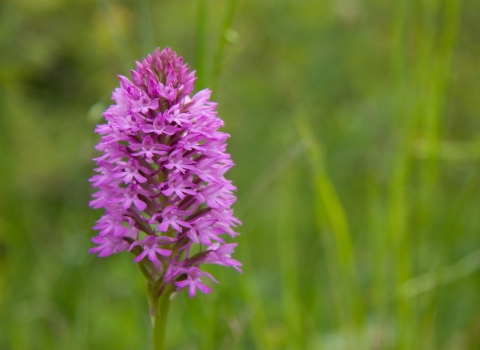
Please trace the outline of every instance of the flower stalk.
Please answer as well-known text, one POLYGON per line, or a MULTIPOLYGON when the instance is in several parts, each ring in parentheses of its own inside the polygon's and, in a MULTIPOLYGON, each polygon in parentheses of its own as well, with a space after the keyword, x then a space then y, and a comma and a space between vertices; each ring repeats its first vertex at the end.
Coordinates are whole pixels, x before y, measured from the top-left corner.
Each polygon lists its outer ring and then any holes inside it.
POLYGON ((170 305, 170 301, 171 291, 164 291, 157 299, 152 295, 153 306, 152 310, 153 314, 152 316, 153 336, 154 350, 164 350, 166 342, 166 332, 169 309, 170 305))

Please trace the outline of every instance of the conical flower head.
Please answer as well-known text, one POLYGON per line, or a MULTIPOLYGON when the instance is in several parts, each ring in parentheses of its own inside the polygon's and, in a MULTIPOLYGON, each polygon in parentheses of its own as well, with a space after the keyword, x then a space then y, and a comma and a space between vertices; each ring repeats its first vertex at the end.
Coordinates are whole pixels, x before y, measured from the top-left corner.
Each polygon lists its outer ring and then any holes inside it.
POLYGON ((209 101, 211 92, 206 88, 191 97, 196 77, 176 54, 167 48, 162 51, 158 49, 136 64, 136 69, 131 71, 132 80, 120 75, 120 86, 113 91, 112 98, 115 102, 102 114, 108 123, 97 126, 96 131, 102 138, 96 149, 104 153, 96 161, 98 166, 95 170, 99 173, 91 178, 92 186, 98 190, 89 206, 105 209, 105 213, 93 228, 101 231, 92 241, 98 245, 89 251, 102 257, 128 250, 135 254, 135 263, 144 264, 144 271, 160 286, 159 293, 168 285, 178 290, 188 287, 190 296, 194 296, 196 287, 205 292, 210 291, 200 281, 201 275, 214 278, 198 269, 203 262, 235 267, 238 271, 241 264, 230 257, 236 244, 226 244, 223 238, 226 234, 233 237, 237 234, 233 228, 240 223, 230 208, 236 199, 233 193, 236 189, 223 175, 234 165, 226 151, 226 139, 230 136, 218 130, 224 123, 217 115, 215 103, 209 101))

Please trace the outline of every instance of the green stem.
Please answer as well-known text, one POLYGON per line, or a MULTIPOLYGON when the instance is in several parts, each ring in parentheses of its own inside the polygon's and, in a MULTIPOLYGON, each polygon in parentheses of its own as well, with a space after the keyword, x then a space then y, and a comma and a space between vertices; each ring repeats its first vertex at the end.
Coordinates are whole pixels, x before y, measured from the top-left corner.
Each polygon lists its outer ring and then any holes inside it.
POLYGON ((165 345, 166 331, 167 322, 170 303, 170 298, 171 292, 168 290, 164 290, 161 296, 159 297, 154 305, 153 330, 154 350, 162 350, 166 349, 165 345))

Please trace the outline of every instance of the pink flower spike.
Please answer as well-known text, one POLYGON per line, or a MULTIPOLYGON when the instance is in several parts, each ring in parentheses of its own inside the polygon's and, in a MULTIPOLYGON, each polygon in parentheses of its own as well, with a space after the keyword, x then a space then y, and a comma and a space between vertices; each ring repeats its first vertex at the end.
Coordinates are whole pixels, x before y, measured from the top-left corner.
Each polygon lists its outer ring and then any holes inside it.
POLYGON ((104 209, 103 214, 93 227, 99 234, 92 239, 94 246, 89 251, 101 257, 129 250, 135 253, 134 261, 141 264, 148 263, 144 272, 149 281, 156 281, 151 297, 156 298, 166 291, 188 289, 191 298, 196 294, 197 289, 208 294, 211 288, 202 283, 201 277, 205 276, 217 282, 212 276, 200 270, 200 264, 213 264, 232 267, 240 271, 241 263, 231 258, 236 245, 223 241, 239 235, 233 229, 242 223, 234 216, 231 207, 236 200, 235 194, 236 188, 224 175, 233 165, 226 143, 229 135, 219 130, 225 124, 217 114, 215 102, 210 101, 211 91, 206 89, 194 94, 195 75, 177 54, 169 48, 162 50, 157 48, 154 53, 136 62, 130 79, 119 75, 119 85, 111 94, 113 102, 102 115, 106 121, 94 128, 101 141, 94 148, 101 153, 95 159, 95 174, 89 179, 95 191, 89 204, 93 208, 104 209))

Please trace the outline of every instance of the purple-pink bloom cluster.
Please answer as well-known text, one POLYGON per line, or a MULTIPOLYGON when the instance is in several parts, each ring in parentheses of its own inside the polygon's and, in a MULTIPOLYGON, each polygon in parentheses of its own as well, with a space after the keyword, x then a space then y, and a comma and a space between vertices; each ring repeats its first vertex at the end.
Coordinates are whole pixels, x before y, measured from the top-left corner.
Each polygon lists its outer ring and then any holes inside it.
POLYGON ((236 189, 223 175, 234 165, 226 149, 226 140, 230 135, 217 131, 224 123, 216 114, 216 103, 209 101, 211 91, 205 89, 190 97, 194 87, 195 75, 176 53, 167 48, 162 51, 158 49, 136 64, 136 69, 131 71, 132 81, 120 75, 120 87, 114 90, 112 98, 115 102, 102 114, 108 123, 97 126, 95 131, 103 137, 96 148, 104 154, 94 159, 98 165, 97 174, 90 179, 94 188, 98 189, 90 203, 91 208, 105 208, 105 214, 99 219, 94 227, 100 234, 91 240, 97 245, 89 251, 101 257, 124 251, 132 251, 136 257, 134 261, 142 264, 142 271, 156 283, 160 282, 159 294, 168 285, 177 290, 188 287, 190 297, 194 296, 197 288, 206 293, 211 290, 201 282, 201 277, 205 276, 217 282, 211 275, 200 270, 199 266, 204 263, 231 266, 240 271, 241 263, 230 257, 237 244, 226 244, 223 237, 226 233, 233 238, 237 233, 233 230, 240 222, 233 214, 231 207, 236 199, 233 193, 236 189))

